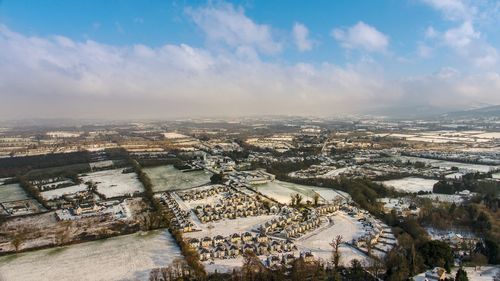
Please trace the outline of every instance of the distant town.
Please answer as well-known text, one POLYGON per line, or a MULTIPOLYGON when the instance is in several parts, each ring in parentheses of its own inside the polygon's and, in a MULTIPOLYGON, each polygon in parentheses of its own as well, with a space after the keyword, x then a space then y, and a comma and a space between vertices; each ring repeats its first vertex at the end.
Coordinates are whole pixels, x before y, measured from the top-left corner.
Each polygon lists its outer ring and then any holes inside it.
POLYGON ((472 280, 500 280, 500 222, 499 218, 500 166, 500 116, 442 116, 424 119, 275 117, 217 119, 211 118, 168 121, 122 121, 71 125, 4 123, 0 130, 0 280, 359 280, 451 280, 465 273, 472 280))

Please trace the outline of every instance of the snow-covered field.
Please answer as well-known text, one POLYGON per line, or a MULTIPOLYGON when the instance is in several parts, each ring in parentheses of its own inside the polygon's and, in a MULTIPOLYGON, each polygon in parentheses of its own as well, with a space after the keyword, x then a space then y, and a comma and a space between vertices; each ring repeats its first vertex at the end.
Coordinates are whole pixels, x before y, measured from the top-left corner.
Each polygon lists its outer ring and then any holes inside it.
POLYGON ((418 157, 406 156, 400 156, 396 158, 404 162, 408 161, 413 162, 422 162, 430 165, 434 167, 440 167, 447 168, 456 167, 464 171, 488 172, 493 169, 498 169, 498 166, 494 166, 475 164, 471 164, 455 162, 442 160, 430 159, 418 157))
POLYGON ((276 180, 262 185, 255 186, 256 190, 261 193, 267 196, 272 198, 281 203, 286 204, 290 203, 291 195, 298 193, 303 196, 303 203, 307 200, 313 201, 314 194, 317 193, 321 199, 328 201, 332 201, 339 197, 346 197, 345 193, 332 189, 312 186, 308 186, 276 180))
MULTIPOLYGON (((300 251, 311 251, 315 256, 324 260, 325 261, 331 261, 332 249, 330 244, 337 235, 341 235, 344 242, 350 242, 354 238, 361 236, 364 232, 362 226, 362 224, 355 219, 347 215, 342 212, 338 212, 338 214, 332 217, 335 224, 312 234, 303 239, 294 242, 300 251)), ((357 259, 362 262, 367 260, 367 256, 358 250, 347 245, 341 245, 341 263, 348 265, 352 259, 357 259)))
POLYGON ((273 198, 278 202, 286 204, 290 203, 290 199, 292 194, 300 193, 303 197, 303 201, 309 200, 313 201, 314 192, 310 187, 302 185, 274 180, 276 181, 271 182, 261 185, 256 186, 256 190, 269 197, 273 198))
POLYGON ((500 133, 496 132, 472 131, 465 131, 461 132, 451 131, 435 131, 433 132, 421 132, 413 134, 375 134, 378 136, 386 137, 403 138, 410 141, 416 141, 438 143, 477 143, 488 142, 500 138, 500 133))
POLYGON ((151 179, 153 184, 153 188, 155 192, 159 191, 163 191, 178 190, 187 189, 205 184, 210 182, 211 173, 204 171, 196 171, 184 173, 171 165, 166 165, 162 166, 145 168, 144 170, 151 179))
POLYGON ((150 270, 157 267, 164 267, 177 258, 181 257, 180 251, 168 231, 154 231, 144 234, 138 233, 134 234, 58 248, 43 250, 0 257, 0 280, 16 281, 35 280, 116 280, 148 280, 150 270))
POLYGON ((119 196, 127 195, 136 192, 143 192, 144 189, 141 183, 138 179, 136 173, 122 173, 123 169, 115 169, 111 170, 107 170, 91 173, 87 175, 81 177, 83 182, 91 181, 97 184, 97 190, 108 198, 119 196))
POLYGON ((63 131, 50 131, 52 132, 47 132, 46 135, 55 138, 74 138, 78 137, 83 133, 81 132, 63 131))
MULTIPOLYGON (((294 253, 297 257, 301 251, 311 251, 317 257, 329 262, 331 258, 331 248, 330 244, 337 235, 342 235, 344 241, 350 241, 364 233, 360 222, 344 213, 340 213, 333 217, 334 225, 321 228, 305 236, 301 239, 294 241, 299 250, 294 253)), ((235 220, 228 220, 211 224, 213 228, 199 232, 186 233, 185 236, 190 237, 201 238, 205 236, 210 236, 221 235, 226 236, 236 232, 240 233, 246 231, 250 231, 254 225, 270 220, 274 216, 262 216, 258 217, 252 217, 235 220)), ((205 267, 208 272, 229 272, 236 268, 241 266, 244 258, 240 257, 235 259, 223 259, 225 260, 216 259, 212 262, 205 262, 205 267)), ((352 259, 357 259, 363 262, 367 262, 367 256, 358 250, 347 245, 343 245, 340 247, 342 255, 341 263, 348 265, 352 259)))
POLYGON ((0 185, 0 203, 12 201, 28 199, 27 195, 24 191, 19 185, 19 184, 15 183, 15 184, 0 185))
POLYGON ((173 132, 166 132, 168 133, 163 133, 163 134, 166 140, 167 139, 175 139, 184 138, 188 138, 190 137, 179 133, 173 132))
POLYGON ((210 273, 214 273, 216 271, 219 273, 228 273, 232 272, 232 270, 236 268, 240 268, 243 265, 244 259, 242 256, 240 256, 236 258, 221 260, 222 259, 215 259, 212 264, 212 262, 204 262, 205 270, 210 273))
POLYGON ((392 180, 382 181, 381 183, 389 187, 393 187, 395 190, 409 192, 428 191, 432 192, 434 184, 438 182, 437 180, 419 178, 417 177, 407 177, 407 178, 392 180))
POLYGON ((432 240, 443 240, 447 238, 452 237, 458 234, 462 236, 462 237, 478 239, 478 237, 473 233, 470 230, 457 228, 445 230, 442 230, 429 227, 424 227, 424 228, 427 232, 432 240))
POLYGON ((500 132, 486 132, 488 133, 483 133, 477 134, 474 136, 480 138, 495 139, 500 139, 500 132))
POLYGON ((261 216, 247 217, 235 219, 234 220, 226 219, 206 224, 198 224, 198 225, 202 231, 185 233, 184 236, 191 238, 202 238, 206 236, 210 236, 212 237, 217 235, 228 236, 234 233, 242 233, 247 231, 251 231, 255 227, 268 221, 278 217, 277 215, 263 215, 261 216))
POLYGON ((350 195, 344 192, 338 190, 330 189, 332 188, 313 187, 309 187, 321 196, 319 197, 330 202, 335 200, 339 198, 350 198, 350 195))
POLYGON ((61 197, 66 194, 70 194, 85 190, 87 189, 87 185, 83 183, 82 184, 70 186, 68 187, 55 189, 47 191, 41 192, 41 195, 47 200, 57 199, 57 198, 61 197))
POLYGON ((492 178, 496 179, 500 179, 500 173, 494 173, 496 174, 492 174, 492 178))
POLYGON ((453 203, 453 202, 457 203, 461 203, 463 200, 463 198, 459 195, 454 195, 456 194, 451 195, 445 194, 427 194, 423 195, 418 195, 418 197, 427 198, 428 198, 434 201, 436 200, 442 202, 446 202, 453 203))

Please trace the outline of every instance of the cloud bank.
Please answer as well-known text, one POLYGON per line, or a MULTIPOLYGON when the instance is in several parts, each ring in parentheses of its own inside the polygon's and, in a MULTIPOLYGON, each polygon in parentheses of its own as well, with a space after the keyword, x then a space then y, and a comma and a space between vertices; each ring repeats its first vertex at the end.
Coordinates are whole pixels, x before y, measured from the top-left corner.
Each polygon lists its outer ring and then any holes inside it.
MULTIPOLYGON (((79 42, 63 36, 37 37, 22 34, 0 25, 0 118, 9 119, 38 117, 109 118, 165 118, 193 116, 232 116, 268 114, 315 115, 327 116, 364 112, 375 108, 421 105, 453 109, 478 103, 500 104, 500 75, 494 71, 484 71, 473 76, 448 67, 427 75, 392 78, 385 75, 382 65, 368 59, 342 66, 328 62, 311 64, 306 62, 288 63, 263 57, 283 52, 284 45, 277 39, 270 26, 260 24, 247 17, 242 9, 228 5, 187 9, 187 13, 203 33, 207 41, 207 46, 192 46, 185 44, 168 44, 158 47, 144 45, 116 46, 88 40, 79 42)), ((351 28, 341 29, 335 38, 346 48, 360 48, 369 53, 388 50, 389 38, 366 23, 360 22, 351 28)), ((305 25, 291 30, 298 35, 297 48, 304 50, 312 48, 305 25)), ((459 38, 460 44, 471 44, 459 38)), ((468 30, 470 37, 474 38, 474 32, 468 30)))

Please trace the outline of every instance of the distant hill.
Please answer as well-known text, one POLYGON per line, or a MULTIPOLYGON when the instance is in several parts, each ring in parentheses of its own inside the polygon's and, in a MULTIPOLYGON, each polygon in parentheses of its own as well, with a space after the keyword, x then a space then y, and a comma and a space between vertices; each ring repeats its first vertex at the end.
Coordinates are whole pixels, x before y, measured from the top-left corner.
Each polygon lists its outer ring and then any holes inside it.
POLYGON ((412 119, 417 118, 427 118, 440 115, 444 113, 449 111, 450 109, 441 108, 432 106, 424 105, 417 106, 408 106, 388 107, 378 108, 370 110, 365 114, 379 117, 394 118, 412 119))
POLYGON ((456 119, 457 118, 476 118, 495 117, 499 117, 500 119, 500 105, 493 105, 495 106, 491 106, 474 109, 459 111, 449 112, 441 115, 441 117, 446 118, 456 119))
POLYGON ((369 110, 366 114, 370 116, 383 117, 387 118, 418 119, 422 118, 425 119, 460 119, 494 117, 500 117, 500 105, 490 105, 486 106, 477 104, 475 108, 461 109, 453 109, 442 107, 425 105, 413 106, 386 107, 369 110))

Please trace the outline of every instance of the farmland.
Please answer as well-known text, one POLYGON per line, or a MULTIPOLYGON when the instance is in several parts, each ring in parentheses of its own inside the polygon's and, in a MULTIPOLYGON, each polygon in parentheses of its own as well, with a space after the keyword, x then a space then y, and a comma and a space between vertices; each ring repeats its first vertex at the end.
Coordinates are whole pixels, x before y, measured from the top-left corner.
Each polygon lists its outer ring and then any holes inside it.
POLYGON ((185 173, 177 169, 172 165, 165 165, 161 166, 145 168, 144 170, 148 175, 151 179, 154 187, 155 192, 187 189, 205 184, 210 182, 210 178, 211 174, 205 171, 197 171, 189 172, 185 173))
POLYGON ((180 256, 180 252, 169 232, 161 230, 144 233, 139 233, 92 242, 75 245, 18 254, 4 257, 0 257, 0 279, 16 281, 33 280, 70 280, 74 279, 83 280, 147 280, 150 270, 154 268, 167 265, 180 256))

